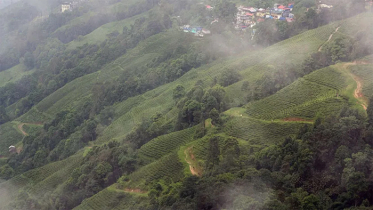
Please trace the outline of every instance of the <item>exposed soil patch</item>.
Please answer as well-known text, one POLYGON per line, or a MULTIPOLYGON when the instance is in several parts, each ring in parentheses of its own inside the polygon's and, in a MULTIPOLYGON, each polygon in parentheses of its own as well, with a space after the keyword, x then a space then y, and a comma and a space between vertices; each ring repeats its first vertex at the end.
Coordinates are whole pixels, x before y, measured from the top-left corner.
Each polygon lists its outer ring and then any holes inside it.
POLYGON ((184 153, 186 156, 185 161, 188 163, 190 171, 191 171, 192 175, 198 176, 202 176, 202 171, 193 164, 195 162, 195 158, 193 153, 192 151, 192 147, 190 147, 184 151, 184 153), (190 159, 192 160, 189 160, 190 159))
POLYGON ((21 131, 24 136, 25 136, 29 135, 23 130, 23 125, 24 127, 25 123, 22 123, 18 125, 18 129, 21 131))
POLYGON ((20 154, 23 149, 23 147, 17 147, 16 150, 17 154, 20 154))
POLYGON ((292 122, 314 122, 312 120, 308 120, 300 118, 286 118, 281 121, 292 122))
MULTIPOLYGON (((365 109, 363 110, 367 110, 367 107, 365 101, 366 101, 362 91, 362 80, 358 77, 350 72, 350 74, 353 78, 357 84, 357 87, 354 92, 354 97, 361 102, 361 106, 365 109)), ((349 65, 365 64, 369 64, 368 62, 362 61, 355 61, 353 62, 344 64, 343 67, 347 69, 349 65)))

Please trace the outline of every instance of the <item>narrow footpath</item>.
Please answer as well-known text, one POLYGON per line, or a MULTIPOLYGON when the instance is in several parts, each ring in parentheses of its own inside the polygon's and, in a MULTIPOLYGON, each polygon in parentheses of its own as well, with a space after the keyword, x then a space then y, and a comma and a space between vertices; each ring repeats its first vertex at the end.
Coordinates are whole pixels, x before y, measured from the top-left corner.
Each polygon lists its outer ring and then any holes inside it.
POLYGON ((126 188, 125 190, 124 188, 124 192, 131 193, 135 193, 144 194, 148 193, 146 191, 142 191, 141 189, 130 188, 126 188))
POLYGON ((352 62, 344 64, 343 67, 348 71, 351 76, 355 81, 357 83, 357 87, 354 92, 354 97, 359 101, 361 105, 364 109, 365 110, 367 110, 367 104, 364 96, 362 91, 362 87, 363 87, 361 78, 360 78, 349 71, 348 68, 349 66, 354 65, 361 64, 357 61, 353 62, 352 62))
POLYGON ((184 152, 184 153, 186 156, 185 161, 188 163, 190 171, 191 171, 192 175, 199 176, 199 177, 202 176, 202 170, 197 167, 196 162, 194 155, 192 151, 192 147, 188 147, 184 152))
POLYGON ((21 131, 24 136, 28 136, 29 134, 23 130, 23 126, 26 125, 42 125, 42 123, 22 123, 18 125, 17 128, 21 131))
POLYGON ((331 34, 326 42, 322 45, 320 47, 318 50, 320 53, 322 50, 324 45, 328 43, 332 38, 335 33, 337 33, 340 27, 337 27, 339 28, 335 28, 337 29, 331 34))

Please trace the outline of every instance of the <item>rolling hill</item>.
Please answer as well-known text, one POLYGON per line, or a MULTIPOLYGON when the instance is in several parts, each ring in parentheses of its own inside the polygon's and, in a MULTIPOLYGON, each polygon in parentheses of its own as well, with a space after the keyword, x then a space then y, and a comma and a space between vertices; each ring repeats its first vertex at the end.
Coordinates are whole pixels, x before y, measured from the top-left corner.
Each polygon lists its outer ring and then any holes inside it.
MULTIPOLYGON (((361 152, 365 136, 356 133, 363 127, 355 126, 354 130, 340 134, 348 136, 339 142, 355 141, 353 146, 324 149, 317 139, 333 133, 338 126, 344 128, 367 116, 368 98, 373 94, 371 57, 348 62, 340 62, 304 73, 304 65, 309 58, 341 39, 360 37, 361 32, 373 30, 372 13, 365 13, 313 29, 267 47, 246 51, 222 58, 210 52, 206 48, 221 47, 211 36, 200 39, 173 27, 165 27, 160 32, 143 37, 134 47, 128 48, 118 57, 114 57, 94 71, 88 71, 73 77, 68 73, 90 62, 111 55, 98 50, 100 56, 93 57, 94 51, 112 40, 114 32, 123 33, 123 27, 136 28, 138 22, 152 23, 143 28, 153 27, 152 17, 162 17, 167 24, 167 17, 164 13, 173 10, 155 2, 154 7, 135 12, 130 16, 95 25, 89 32, 62 42, 66 51, 57 52, 58 56, 76 53, 71 60, 46 66, 58 73, 39 72, 37 68, 27 71, 22 63, 0 73, 0 88, 17 83, 25 76, 39 76, 33 87, 46 86, 45 91, 25 96, 3 109, 12 120, 0 125, 0 173, 9 176, 0 183, 0 209, 46 209, 55 207, 81 209, 148 209, 154 204, 169 207, 180 198, 188 200, 199 196, 197 188, 206 184, 205 188, 216 187, 217 191, 225 184, 231 189, 240 184, 263 194, 263 198, 275 197, 275 187, 283 189, 282 183, 290 183, 287 187, 291 189, 308 178, 306 169, 313 163, 313 176, 326 179, 322 171, 329 166, 324 159, 342 160, 337 165, 338 170, 351 164, 358 170, 362 169, 360 162, 371 160, 361 152), (356 116, 334 121, 335 126, 327 131, 321 130, 328 126, 325 116, 339 116, 343 109, 356 110, 356 116), (25 114, 17 115, 31 97, 39 99, 25 114), (69 68, 73 59, 84 58, 85 54, 93 56, 74 67, 69 68), (8 154, 9 145, 17 145, 18 151, 14 154, 8 154), (66 83, 52 90, 53 85, 59 78, 66 83), (254 180, 258 186, 247 185, 247 180, 254 180), (227 84, 223 82, 225 76, 234 81, 227 84), (352 155, 344 157, 344 150, 349 151, 352 155), (319 144, 320 150, 314 150, 314 144, 319 144), (267 180, 276 177, 276 184, 267 180), (59 65, 67 68, 58 72, 59 65), (215 160, 220 164, 210 166, 215 160), (156 80, 164 75, 164 81, 156 80)), ((89 11, 73 19, 54 31, 51 36, 58 37, 84 24, 93 17, 136 7, 146 2, 119 1, 105 6, 99 10, 89 11)), ((300 197, 306 197, 319 187, 318 183, 307 183, 303 185, 309 190, 300 197)), ((233 203, 235 192, 228 191, 224 198, 233 203)), ((288 196, 298 197, 290 189, 288 196)), ((249 197, 246 203, 256 203, 249 197)), ((123 41, 136 35, 124 36, 123 41)), ((348 174, 350 180, 357 174, 348 174)), ((343 189, 333 188, 333 193, 343 189)), ((342 184, 333 182, 330 186, 342 184)), ((206 203, 213 201, 206 197, 206 203)), ((335 144, 335 138, 329 145, 335 144)))

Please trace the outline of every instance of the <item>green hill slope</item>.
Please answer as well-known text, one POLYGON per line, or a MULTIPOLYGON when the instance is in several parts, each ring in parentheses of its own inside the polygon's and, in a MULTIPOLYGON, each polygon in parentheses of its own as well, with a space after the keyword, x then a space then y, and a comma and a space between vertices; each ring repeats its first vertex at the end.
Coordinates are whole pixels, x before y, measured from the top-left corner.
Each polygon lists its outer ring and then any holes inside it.
POLYGON ((7 181, 0 184, 0 191, 1 195, 0 201, 1 205, 0 209, 13 209, 13 207, 8 205, 12 202, 13 198, 17 196, 20 192, 25 194, 27 198, 33 200, 37 200, 46 195, 52 192, 58 186, 62 184, 67 179, 69 174, 79 165, 82 158, 82 154, 77 154, 66 159, 62 161, 55 162, 33 170, 31 170, 21 175, 15 177, 7 181))
POLYGON ((1 71, 0 74, 0 87, 4 86, 9 83, 13 83, 21 79, 23 76, 31 74, 35 71, 34 70, 28 71, 23 65, 19 64, 5 71, 1 71))
MULTIPOLYGON (((182 181, 186 174, 185 171, 190 169, 190 164, 183 155, 188 146, 195 147, 196 157, 194 161, 205 161, 210 137, 220 136, 229 139, 237 140, 240 147, 244 149, 264 147, 281 143, 287 137, 295 137, 304 125, 312 124, 311 120, 320 115, 335 114, 344 106, 361 108, 353 94, 357 87, 356 83, 344 63, 339 64, 318 70, 297 80, 276 93, 264 98, 247 103, 247 96, 257 83, 261 83, 268 75, 276 75, 280 68, 282 74, 303 73, 298 67, 313 53, 328 42, 328 38, 339 26, 342 34, 355 35, 347 29, 357 21, 369 22, 373 15, 361 15, 350 19, 311 30, 261 50, 239 54, 225 59, 220 59, 189 70, 180 77, 161 84, 154 85, 135 96, 119 100, 107 107, 113 109, 109 123, 90 129, 97 133, 97 140, 84 142, 86 154, 97 149, 96 145, 110 148, 112 142, 116 141, 123 145, 130 145, 126 138, 143 122, 154 121, 154 116, 161 116, 161 126, 175 123, 181 115, 174 98, 175 88, 182 85, 187 93, 199 82, 203 88, 213 87, 225 72, 235 70, 240 76, 239 81, 222 87, 227 96, 227 111, 220 114, 224 121, 222 127, 210 125, 208 136, 197 140, 193 140, 197 127, 193 127, 154 138, 145 144, 136 153, 127 148, 126 152, 139 158, 139 168, 132 173, 124 175, 117 184, 111 186, 84 201, 75 209, 120 209, 141 208, 135 202, 145 202, 141 207, 146 208, 148 200, 146 192, 130 193, 142 189, 150 189, 152 184, 161 179, 171 183, 182 181), (242 88, 245 81, 250 84, 248 89, 242 88)), ((55 119, 61 111, 72 111, 88 102, 92 104, 102 87, 117 83, 121 76, 132 77, 134 83, 144 79, 150 84, 160 69, 166 68, 169 63, 166 57, 172 57, 177 47, 205 45, 204 39, 196 39, 174 29, 166 31, 150 37, 143 41, 136 47, 114 61, 104 65, 99 71, 74 79, 45 98, 26 114, 15 121, 0 125, 0 132, 7 140, 1 141, 0 148, 1 154, 5 154, 9 145, 19 143, 24 136, 15 128, 17 122, 45 122, 49 119, 55 119), (161 65, 153 67, 162 59, 161 65)), ((84 157, 82 151, 62 161, 52 163, 25 173, 0 184, 0 193, 8 195, 1 198, 0 203, 7 205, 11 202, 11 197, 20 197, 27 194, 27 199, 45 202, 52 199, 49 194, 57 194, 73 180, 70 176, 80 175, 75 178, 84 181, 85 177, 76 171, 84 157)), ((71 42, 68 47, 78 47, 86 43, 98 43, 106 38, 107 34, 118 28, 132 23, 135 17, 104 25, 81 39, 71 42)), ((351 68, 352 73, 362 78, 364 84, 370 84, 370 67, 361 65, 351 68)), ((94 171, 105 180, 115 180, 114 175, 120 174, 119 169, 110 175, 105 174, 106 168, 96 167, 94 171)), ((81 127, 72 128, 74 134, 82 134, 82 140, 89 129, 89 121, 82 120, 81 127)), ((83 16, 60 28, 57 32, 74 27, 87 17, 83 16)), ((54 121, 46 123, 46 133, 59 135, 51 125, 59 123, 54 121)), ((371 86, 367 85, 362 88, 365 95, 371 94, 371 86)), ((17 103, 7 107, 7 112, 15 112, 17 103)), ((71 135, 66 139, 60 140, 67 146, 73 136, 71 135)), ((103 114, 96 113, 90 120, 98 120, 103 114)), ((6 76, 3 82, 12 81, 14 77, 6 76)), ((180 62, 181 58, 176 58, 170 65, 180 62)), ((228 174, 227 177, 220 177, 223 182, 230 179, 228 174)), ((72 127, 73 122, 65 126, 72 127)), ((25 161, 34 161, 33 157, 25 161)), ((90 183, 93 189, 96 183, 90 183)), ((372 28, 372 23, 365 26, 372 28)), ((120 159, 121 164, 127 160, 120 159)))

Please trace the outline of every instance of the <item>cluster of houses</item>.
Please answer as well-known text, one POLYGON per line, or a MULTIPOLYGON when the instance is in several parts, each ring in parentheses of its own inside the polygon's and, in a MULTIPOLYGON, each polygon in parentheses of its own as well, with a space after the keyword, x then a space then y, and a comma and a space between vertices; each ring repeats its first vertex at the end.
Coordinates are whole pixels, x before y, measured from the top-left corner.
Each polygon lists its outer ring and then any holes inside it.
POLYGON ((64 12, 71 11, 81 3, 86 1, 88 0, 74 0, 70 2, 63 2, 61 5, 61 10, 62 14, 64 12))
POLYGON ((278 4, 274 4, 274 7, 265 9, 263 8, 259 8, 239 6, 238 8, 238 12, 236 16, 236 20, 235 27, 238 30, 246 30, 246 28, 250 27, 250 28, 254 27, 257 23, 262 22, 266 19, 273 19, 281 21, 293 22, 294 20, 294 14, 290 12, 292 12, 294 5, 292 4, 284 5, 278 4))
POLYGON ((198 37, 205 37, 203 36, 207 35, 211 34, 211 31, 198 26, 197 27, 193 27, 189 25, 185 25, 179 28, 183 30, 183 31, 187 33, 191 33, 198 37))

